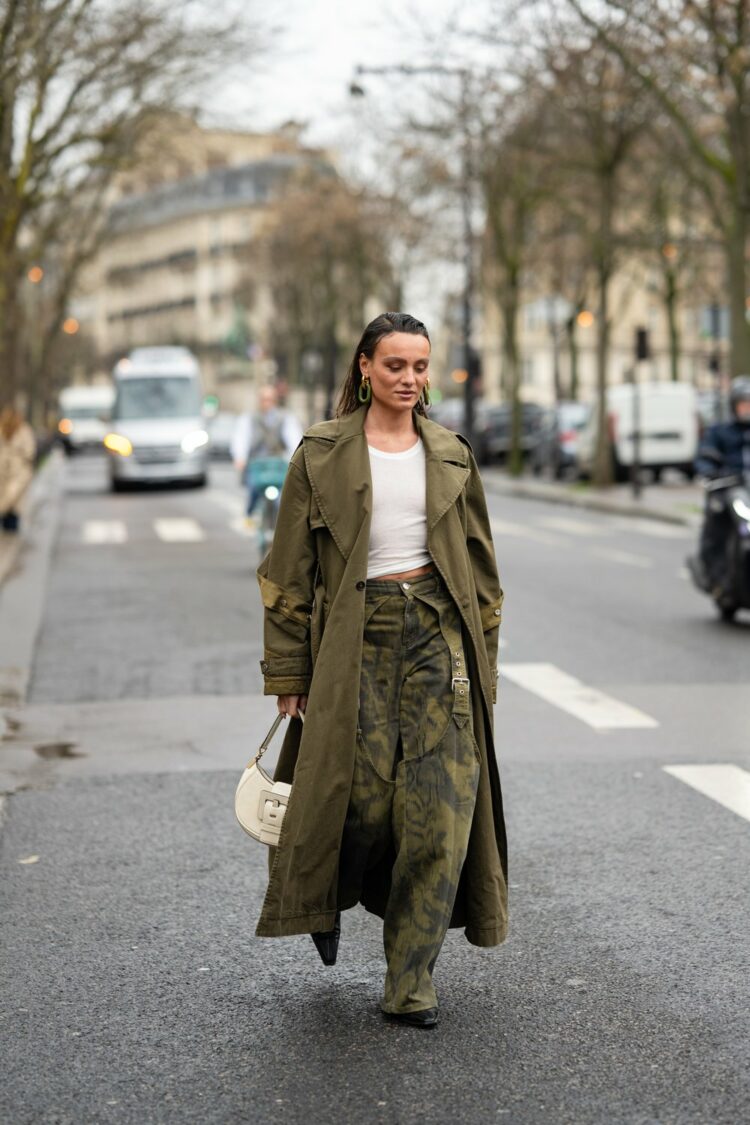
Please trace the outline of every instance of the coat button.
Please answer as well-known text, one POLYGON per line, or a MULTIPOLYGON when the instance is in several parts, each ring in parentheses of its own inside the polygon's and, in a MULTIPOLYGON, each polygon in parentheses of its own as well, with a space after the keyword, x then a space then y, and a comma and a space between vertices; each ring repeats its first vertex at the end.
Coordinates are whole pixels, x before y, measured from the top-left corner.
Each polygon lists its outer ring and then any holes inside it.
POLYGON ((499 617, 500 615, 501 617, 501 610, 499 609, 495 609, 494 611, 494 615, 499 617))
POLYGON ((365 589, 366 583, 361 580, 356 583, 356 589, 361 591, 365 589))

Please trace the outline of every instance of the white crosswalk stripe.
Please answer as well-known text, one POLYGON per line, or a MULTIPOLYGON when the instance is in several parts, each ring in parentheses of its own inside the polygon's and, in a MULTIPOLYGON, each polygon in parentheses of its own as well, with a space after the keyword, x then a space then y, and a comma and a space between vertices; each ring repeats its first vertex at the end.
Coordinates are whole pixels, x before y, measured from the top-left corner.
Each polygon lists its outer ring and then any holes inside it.
POLYGON ((703 765, 680 765, 663 767, 667 773, 746 820, 750 821, 750 772, 732 764, 707 764, 703 765))
POLYGON ((546 663, 502 663, 501 674, 504 678, 531 692, 597 730, 603 731, 621 729, 651 729, 659 726, 657 721, 643 712, 583 683, 552 664, 546 663))
POLYGON ((200 542, 206 538, 202 528, 195 519, 182 517, 180 518, 163 518, 154 520, 153 525, 157 536, 163 541, 172 543, 177 542, 200 542))
POLYGON ((82 527, 82 541, 87 544, 96 545, 118 543, 123 543, 127 541, 128 535, 126 524, 120 520, 86 520, 82 527))

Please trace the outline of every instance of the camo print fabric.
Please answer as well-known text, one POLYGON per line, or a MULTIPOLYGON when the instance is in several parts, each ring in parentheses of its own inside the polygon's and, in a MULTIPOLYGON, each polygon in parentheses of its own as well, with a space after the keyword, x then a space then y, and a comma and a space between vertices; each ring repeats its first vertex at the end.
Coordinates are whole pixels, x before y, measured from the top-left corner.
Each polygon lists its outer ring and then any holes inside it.
POLYGON ((372 580, 367 585, 357 753, 352 789, 342 842, 339 875, 339 905, 345 909, 359 901, 364 872, 392 856, 391 889, 384 920, 384 944, 388 964, 382 1010, 396 1014, 438 1006, 431 975, 449 924, 468 843, 479 775, 478 749, 474 738, 458 612, 440 577, 432 574, 405 582, 372 580))

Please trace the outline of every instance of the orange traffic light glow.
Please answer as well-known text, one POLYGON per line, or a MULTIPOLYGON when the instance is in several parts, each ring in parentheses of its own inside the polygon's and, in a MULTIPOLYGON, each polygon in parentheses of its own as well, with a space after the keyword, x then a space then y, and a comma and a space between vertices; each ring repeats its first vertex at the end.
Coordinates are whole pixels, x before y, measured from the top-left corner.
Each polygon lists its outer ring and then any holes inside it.
POLYGON ((62 418, 59 422, 58 426, 58 430, 63 434, 69 434, 72 430, 72 424, 69 418, 62 418))
POLYGON ((462 384, 466 382, 468 378, 468 372, 464 369, 454 369, 451 373, 451 378, 455 383, 462 384))
POLYGON ((74 317, 68 317, 64 322, 62 326, 64 332, 69 335, 75 335, 79 330, 80 326, 78 320, 74 317))
POLYGON ((576 319, 579 326, 584 328, 591 327, 593 324, 595 319, 593 313, 585 309, 579 312, 576 319))
POLYGON ((33 266, 28 271, 27 276, 29 281, 34 284, 38 284, 44 278, 44 270, 39 266, 33 266))

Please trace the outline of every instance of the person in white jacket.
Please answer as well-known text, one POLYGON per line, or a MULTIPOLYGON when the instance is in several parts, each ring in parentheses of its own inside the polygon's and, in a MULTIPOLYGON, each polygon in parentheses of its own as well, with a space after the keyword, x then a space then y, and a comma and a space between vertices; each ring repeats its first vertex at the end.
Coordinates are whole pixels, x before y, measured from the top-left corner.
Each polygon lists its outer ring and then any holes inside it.
MULTIPOLYGON (((266 477, 253 473, 253 465, 275 459, 282 460, 287 463, 302 438, 302 428, 293 414, 279 407, 277 389, 271 385, 264 385, 258 391, 257 411, 244 413, 238 420, 231 441, 232 458, 248 489, 247 515, 251 517, 263 490, 268 483, 266 477)), ((283 472, 278 483, 279 488, 283 482, 283 472)))

